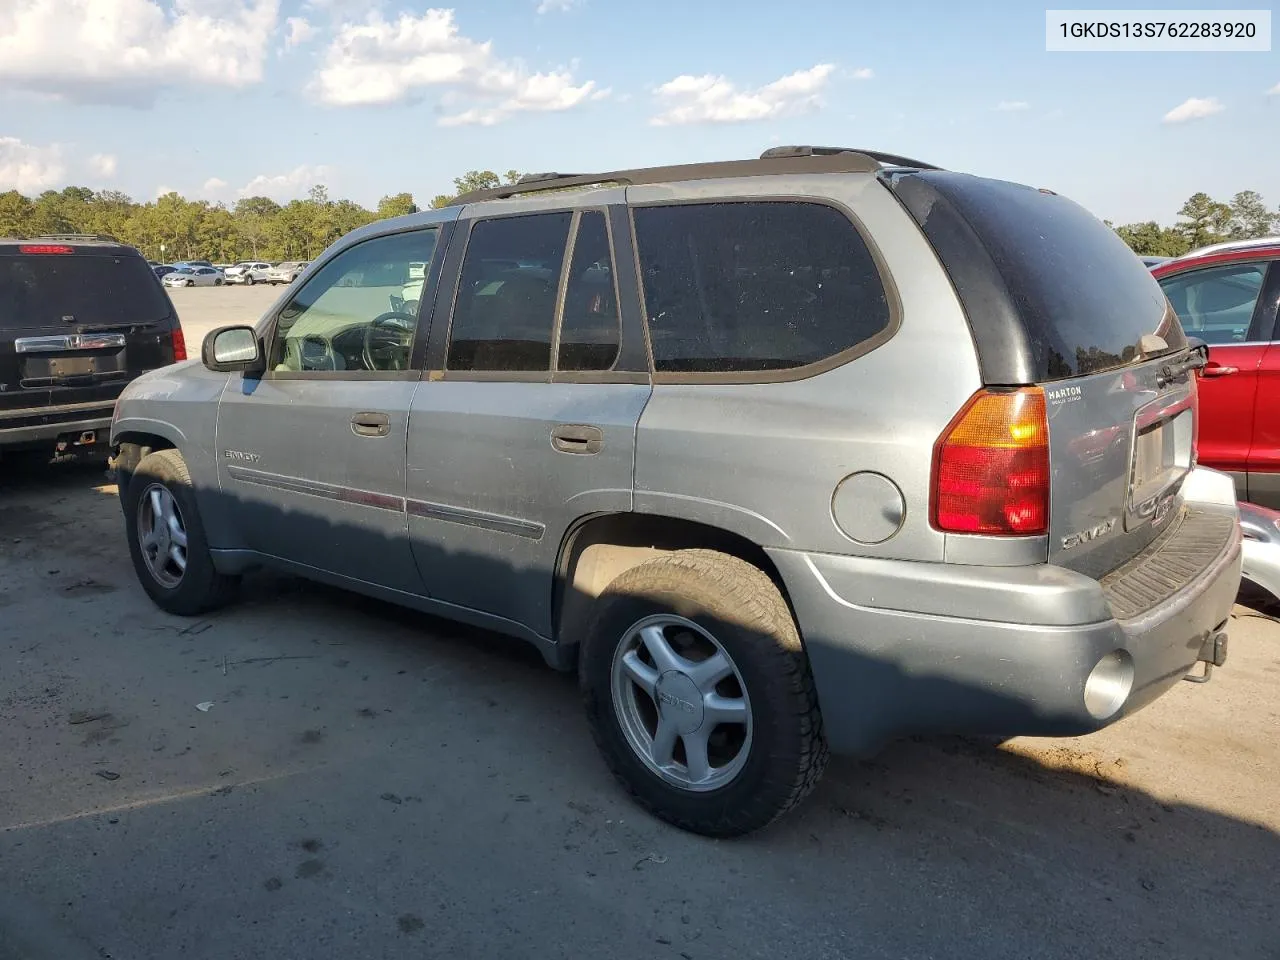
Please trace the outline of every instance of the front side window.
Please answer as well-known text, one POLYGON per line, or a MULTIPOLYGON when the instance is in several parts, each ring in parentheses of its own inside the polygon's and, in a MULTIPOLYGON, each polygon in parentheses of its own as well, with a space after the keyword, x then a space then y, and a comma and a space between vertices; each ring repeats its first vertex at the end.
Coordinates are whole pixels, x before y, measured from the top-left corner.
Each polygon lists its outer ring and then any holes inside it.
POLYGON ((437 239, 436 228, 373 238, 347 249, 326 264, 294 296, 279 314, 271 352, 271 369, 289 372, 316 371, 396 371, 408 369, 420 302, 424 294, 425 276, 411 276, 410 263, 431 261, 437 239))
POLYGON ((557 293, 573 214, 562 212, 477 221, 471 229, 454 308, 446 367, 452 371, 549 372, 557 293))
POLYGON ((773 201, 667 205, 635 209, 634 219, 654 367, 658 373, 749 373, 799 368, 828 359, 886 332, 891 321, 887 294, 870 252, 850 220, 832 207, 814 203, 773 201))
POLYGON ((1266 263, 1238 263, 1198 270, 1166 278, 1160 282, 1186 333, 1212 345, 1222 345, 1247 341, 1250 337, 1250 329, 1257 302, 1261 292, 1266 269, 1266 263))

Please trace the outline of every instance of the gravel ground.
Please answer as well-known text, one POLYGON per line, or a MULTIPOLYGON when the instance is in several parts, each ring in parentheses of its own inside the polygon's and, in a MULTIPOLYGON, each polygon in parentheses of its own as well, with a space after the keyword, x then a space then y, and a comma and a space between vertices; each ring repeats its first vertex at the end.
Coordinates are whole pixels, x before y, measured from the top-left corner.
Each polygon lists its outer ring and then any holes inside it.
MULTIPOLYGON (((0 863, 0 959, 289 958, 740 958, 1258 958, 1280 958, 1275 884, 1280 855, 1280 624, 1237 607, 1230 662, 1208 685, 1182 684, 1147 710, 1091 738, 990 743, 949 738, 902 741, 871 763, 834 762, 818 792, 794 814, 747 840, 716 842, 684 834, 642 815, 611 781, 588 736, 571 679, 553 673, 524 645, 295 580, 266 575, 248 579, 239 604, 201 621, 174 619, 152 607, 133 576, 114 490, 95 466, 74 464, 0 473, 0 863)), ((224 323, 256 320, 278 289, 175 291, 187 335, 224 323)))

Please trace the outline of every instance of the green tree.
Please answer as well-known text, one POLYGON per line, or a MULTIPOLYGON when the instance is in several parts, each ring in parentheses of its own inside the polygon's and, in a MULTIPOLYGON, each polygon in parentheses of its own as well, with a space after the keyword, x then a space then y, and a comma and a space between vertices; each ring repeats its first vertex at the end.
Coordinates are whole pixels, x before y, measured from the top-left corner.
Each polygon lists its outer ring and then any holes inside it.
POLYGON ((21 237, 30 233, 34 207, 31 200, 16 190, 11 190, 0 194, 0 236, 21 237))
POLYGON ((417 213, 419 209, 411 193, 404 192, 398 194, 383 196, 379 201, 376 212, 378 219, 383 219, 410 214, 417 213))
POLYGON ((1188 199, 1177 214, 1188 222, 1179 225, 1191 250, 1223 240, 1229 233, 1232 215, 1230 206, 1215 201, 1205 193, 1199 192, 1188 199))
POLYGON ((1249 239, 1269 236, 1280 218, 1270 212, 1262 198, 1257 192, 1250 190, 1237 192, 1230 204, 1231 217, 1228 235, 1233 239, 1249 239))
POLYGON ((1177 256, 1189 250, 1186 238, 1178 229, 1170 227, 1162 227, 1153 220, 1141 223, 1122 225, 1115 228, 1118 235, 1139 255, 1154 256, 1177 256))
POLYGON ((431 207, 439 208, 447 205, 462 194, 478 190, 493 189, 504 184, 510 185, 518 181, 524 175, 516 170, 508 170, 502 177, 490 170, 471 170, 454 179, 455 193, 451 195, 440 194, 434 197, 431 207))
POLYGON ((250 256, 255 260, 267 253, 262 249, 270 241, 272 220, 278 215, 281 208, 275 201, 265 197, 246 197, 238 201, 233 212, 235 231, 241 242, 241 253, 247 245, 250 256))

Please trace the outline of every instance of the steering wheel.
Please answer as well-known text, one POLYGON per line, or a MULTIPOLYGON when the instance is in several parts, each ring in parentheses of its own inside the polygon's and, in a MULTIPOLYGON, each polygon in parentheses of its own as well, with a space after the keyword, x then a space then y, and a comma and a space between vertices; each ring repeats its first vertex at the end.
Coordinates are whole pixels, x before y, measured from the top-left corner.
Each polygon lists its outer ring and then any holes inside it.
POLYGON ((401 311, 389 311, 376 317, 364 328, 362 358, 367 370, 401 370, 406 368, 409 348, 417 321, 415 316, 401 311))

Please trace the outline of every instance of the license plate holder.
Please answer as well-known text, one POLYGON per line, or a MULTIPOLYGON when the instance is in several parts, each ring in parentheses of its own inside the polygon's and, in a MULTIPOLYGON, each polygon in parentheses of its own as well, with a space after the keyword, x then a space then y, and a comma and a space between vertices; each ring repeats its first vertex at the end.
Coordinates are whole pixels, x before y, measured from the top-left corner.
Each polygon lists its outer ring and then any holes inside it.
POLYGON ((87 376, 99 372, 99 363, 96 357, 60 357, 49 359, 49 375, 55 378, 87 376))
POLYGON ((1129 500, 1126 521, 1129 528, 1154 520, 1158 523, 1164 519, 1174 491, 1190 470, 1192 449, 1193 410, 1185 409, 1168 418, 1135 429, 1130 475, 1129 500))

